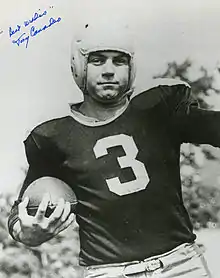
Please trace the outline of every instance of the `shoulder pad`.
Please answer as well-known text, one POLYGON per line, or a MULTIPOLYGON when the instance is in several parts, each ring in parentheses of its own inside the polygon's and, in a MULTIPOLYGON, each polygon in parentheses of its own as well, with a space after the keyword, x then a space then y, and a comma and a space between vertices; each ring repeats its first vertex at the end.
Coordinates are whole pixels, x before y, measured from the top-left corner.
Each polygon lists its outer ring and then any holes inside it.
POLYGON ((189 88, 191 88, 191 86, 186 82, 178 79, 166 78, 158 78, 154 79, 149 79, 144 82, 144 83, 142 82, 135 84, 135 87, 133 95, 130 97, 132 98, 142 93, 161 86, 166 86, 170 87, 174 86, 183 85, 189 88))
POLYGON ((174 99, 175 99, 179 98, 179 94, 178 91, 180 90, 175 90, 174 91, 172 87, 177 86, 181 86, 185 92, 189 90, 191 86, 187 83, 183 81, 176 79, 160 78, 156 79, 153 79, 143 82, 148 85, 146 86, 140 86, 140 85, 136 87, 132 96, 131 97, 133 105, 138 106, 140 110, 141 109, 148 109, 153 107, 161 102, 161 101, 166 102, 168 97, 171 96, 175 96, 174 99))
POLYGON ((26 140, 29 136, 30 135, 37 134, 41 135, 40 134, 46 135, 51 133, 56 132, 57 125, 65 120, 68 116, 69 115, 67 115, 57 118, 49 118, 43 121, 36 123, 33 128, 30 128, 30 129, 26 131, 26 140))
POLYGON ((69 115, 70 112, 69 111, 70 109, 68 104, 66 104, 60 111, 58 110, 52 109, 49 111, 48 111, 49 109, 47 109, 41 113, 37 115, 35 114, 31 119, 25 129, 24 136, 26 139, 32 132, 36 131, 40 127, 47 123, 57 119, 61 119, 64 118, 69 115))

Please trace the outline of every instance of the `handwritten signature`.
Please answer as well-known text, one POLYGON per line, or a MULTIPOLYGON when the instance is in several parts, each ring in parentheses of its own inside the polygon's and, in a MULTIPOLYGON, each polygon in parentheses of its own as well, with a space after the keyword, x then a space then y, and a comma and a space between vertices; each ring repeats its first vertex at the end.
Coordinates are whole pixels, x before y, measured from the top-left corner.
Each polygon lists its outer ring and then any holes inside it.
POLYGON ((18 38, 12 40, 12 43, 17 45, 19 46, 23 44, 24 44, 27 49, 29 43, 30 37, 35 37, 39 35, 42 32, 48 29, 55 24, 60 22, 61 21, 61 17, 59 17, 56 19, 55 19, 52 17, 51 16, 47 25, 46 23, 43 27, 39 28, 35 27, 34 25, 30 25, 39 19, 47 15, 47 11, 46 10, 42 13, 37 13, 39 12, 34 13, 34 14, 31 19, 27 20, 24 21, 23 25, 17 25, 14 29, 11 27, 9 27, 9 36, 10 38, 14 36, 15 34, 19 33, 20 35, 18 38), (21 34, 22 28, 25 28, 29 26, 30 28, 28 32, 24 32, 21 34))
MULTIPOLYGON (((41 18, 47 14, 47 11, 46 10, 42 13, 35 12, 31 19, 27 20, 24 21, 23 26, 23 27, 27 27, 30 24, 34 22, 40 18, 41 18)), ((18 32, 20 32, 22 27, 22 25, 17 25, 15 29, 12 29, 12 27, 9 27, 9 36, 11 37, 18 32)))
POLYGON ((55 20, 52 16, 49 20, 49 24, 48 25, 44 25, 43 27, 38 29, 34 26, 31 26, 30 30, 30 34, 28 36, 25 32, 21 34, 18 38, 18 39, 12 41, 12 43, 17 44, 19 46, 24 43, 26 43, 25 45, 26 49, 28 46, 30 37, 34 37, 38 35, 40 33, 46 30, 56 23, 60 22, 61 21, 61 17, 59 17, 56 19, 55 20))

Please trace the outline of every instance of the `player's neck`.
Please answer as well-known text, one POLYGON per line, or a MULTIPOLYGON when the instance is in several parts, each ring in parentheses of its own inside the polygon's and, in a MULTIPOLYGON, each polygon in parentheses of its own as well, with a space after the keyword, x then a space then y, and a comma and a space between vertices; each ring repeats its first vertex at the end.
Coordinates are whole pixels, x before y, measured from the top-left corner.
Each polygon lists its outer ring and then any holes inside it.
POLYGON ((100 121, 108 120, 109 119, 113 117, 126 106, 127 106, 128 102, 128 98, 124 98, 119 102, 112 104, 103 104, 96 101, 90 97, 86 95, 84 97, 84 101, 81 105, 79 111, 83 114, 88 117, 94 118, 100 121))

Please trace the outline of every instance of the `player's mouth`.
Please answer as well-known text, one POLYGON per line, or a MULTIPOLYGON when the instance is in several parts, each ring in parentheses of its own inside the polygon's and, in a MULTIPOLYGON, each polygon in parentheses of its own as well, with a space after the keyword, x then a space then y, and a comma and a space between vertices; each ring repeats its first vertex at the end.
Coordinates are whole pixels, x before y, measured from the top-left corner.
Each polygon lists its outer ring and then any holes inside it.
POLYGON ((97 82, 97 85, 119 85, 119 82, 115 82, 108 81, 104 82, 97 82))

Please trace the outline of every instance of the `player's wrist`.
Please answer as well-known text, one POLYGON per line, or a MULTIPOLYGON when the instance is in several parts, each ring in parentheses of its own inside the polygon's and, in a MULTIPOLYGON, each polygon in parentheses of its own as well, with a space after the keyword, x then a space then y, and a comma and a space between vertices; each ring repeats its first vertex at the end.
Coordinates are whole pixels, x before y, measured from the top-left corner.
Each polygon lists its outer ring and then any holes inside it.
POLYGON ((39 246, 45 242, 49 240, 49 239, 45 237, 41 237, 35 236, 33 237, 26 234, 21 231, 21 232, 17 234, 18 241, 22 243, 27 246, 31 247, 35 247, 39 246))
POLYGON ((37 236, 38 240, 36 243, 34 239, 35 238, 30 238, 30 233, 27 234, 29 234, 28 236, 22 231, 21 226, 19 221, 18 221, 14 224, 13 228, 12 233, 15 240, 24 244, 28 246, 34 247, 35 246, 41 245, 44 241, 39 241, 39 238, 37 236))

